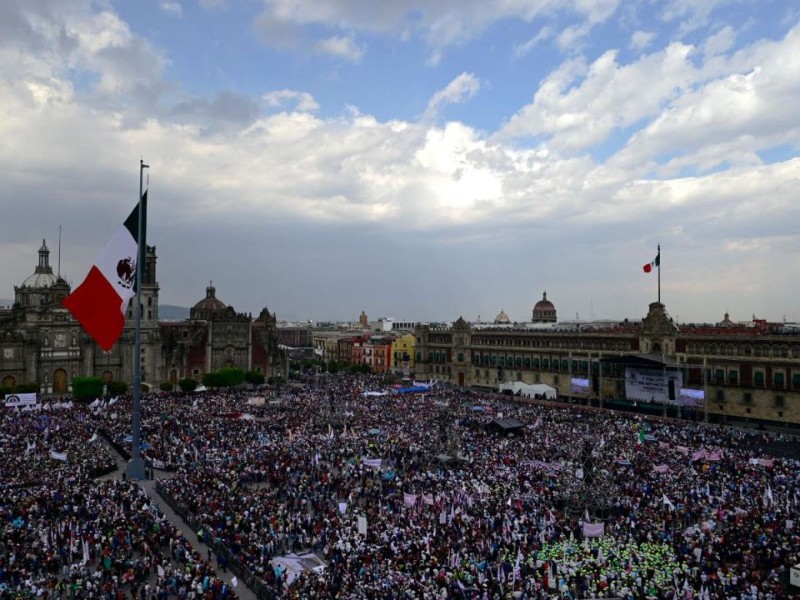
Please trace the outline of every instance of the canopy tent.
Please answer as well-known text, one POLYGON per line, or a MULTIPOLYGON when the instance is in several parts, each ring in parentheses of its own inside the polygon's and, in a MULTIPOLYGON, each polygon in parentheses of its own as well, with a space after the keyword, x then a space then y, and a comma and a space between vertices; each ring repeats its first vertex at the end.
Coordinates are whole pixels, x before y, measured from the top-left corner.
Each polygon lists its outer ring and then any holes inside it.
POLYGON ((515 419, 494 419, 487 427, 489 431, 505 434, 516 434, 521 433, 524 427, 523 423, 515 419))
POLYGON ((509 393, 513 395, 517 395, 530 398, 538 397, 548 399, 555 399, 557 396, 557 390, 549 385, 543 384, 528 384, 522 381, 515 381, 501 384, 499 390, 502 393, 509 393))

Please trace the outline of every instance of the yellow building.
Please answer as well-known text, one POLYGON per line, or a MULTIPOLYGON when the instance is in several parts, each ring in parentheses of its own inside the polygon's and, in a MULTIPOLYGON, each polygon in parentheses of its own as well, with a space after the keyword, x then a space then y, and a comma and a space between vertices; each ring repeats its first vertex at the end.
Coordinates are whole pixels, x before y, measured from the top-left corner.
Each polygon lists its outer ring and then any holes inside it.
POLYGON ((393 373, 407 376, 415 370, 415 347, 416 337, 411 333, 398 336, 392 343, 390 368, 393 373))

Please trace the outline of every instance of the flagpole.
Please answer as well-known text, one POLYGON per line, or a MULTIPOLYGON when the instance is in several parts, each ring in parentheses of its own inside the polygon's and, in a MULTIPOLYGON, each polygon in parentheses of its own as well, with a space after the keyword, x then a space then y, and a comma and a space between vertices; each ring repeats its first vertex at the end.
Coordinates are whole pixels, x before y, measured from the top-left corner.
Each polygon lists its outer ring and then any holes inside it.
POLYGON ((660 305, 661 301, 661 291, 660 268, 660 263, 661 265, 660 256, 660 243, 658 246, 657 260, 658 278, 658 302, 660 305))
POLYGON ((143 187, 143 171, 150 166, 144 164, 140 158, 140 179, 139 184, 137 246, 136 276, 135 280, 136 286, 134 371, 132 417, 132 444, 131 457, 127 469, 127 477, 132 480, 142 480, 146 478, 145 466, 141 454, 141 312, 141 298, 143 262, 147 252, 142 243, 145 239, 144 234, 144 219, 142 203, 143 187))

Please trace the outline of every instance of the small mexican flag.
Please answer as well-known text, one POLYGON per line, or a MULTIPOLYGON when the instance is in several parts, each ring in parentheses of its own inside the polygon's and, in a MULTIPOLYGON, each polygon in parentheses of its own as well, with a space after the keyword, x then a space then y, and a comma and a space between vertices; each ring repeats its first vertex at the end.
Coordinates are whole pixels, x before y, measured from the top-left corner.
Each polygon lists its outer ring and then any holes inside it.
POLYGON ((654 268, 659 267, 660 263, 660 250, 659 252, 653 261, 644 265, 642 270, 646 273, 650 273, 654 268))

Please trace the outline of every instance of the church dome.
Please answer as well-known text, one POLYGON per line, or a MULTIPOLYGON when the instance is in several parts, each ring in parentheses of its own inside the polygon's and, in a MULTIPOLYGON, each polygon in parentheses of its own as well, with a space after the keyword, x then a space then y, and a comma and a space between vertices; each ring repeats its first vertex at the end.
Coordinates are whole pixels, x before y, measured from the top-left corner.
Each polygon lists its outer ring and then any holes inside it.
POLYGON ((532 321, 535 323, 555 323, 557 320, 557 315, 555 306, 551 301, 547 300, 546 292, 544 292, 542 300, 538 301, 534 306, 532 313, 532 321))
POLYGON ((49 250, 46 245, 46 241, 43 240, 42 245, 38 252, 39 254, 39 262, 35 269, 34 273, 24 280, 21 287, 25 287, 31 289, 37 289, 48 288, 57 283, 58 279, 53 273, 52 268, 49 264, 49 250))
POLYGON ((211 282, 210 284, 206 289, 206 294, 205 298, 196 303, 190 311, 190 319, 204 319, 209 317, 210 315, 224 311, 226 309, 226 305, 215 296, 215 288, 211 282))
POLYGON ((495 324, 508 324, 511 322, 509 317, 505 312, 504 310, 501 310, 499 314, 496 317, 494 321, 495 324))

